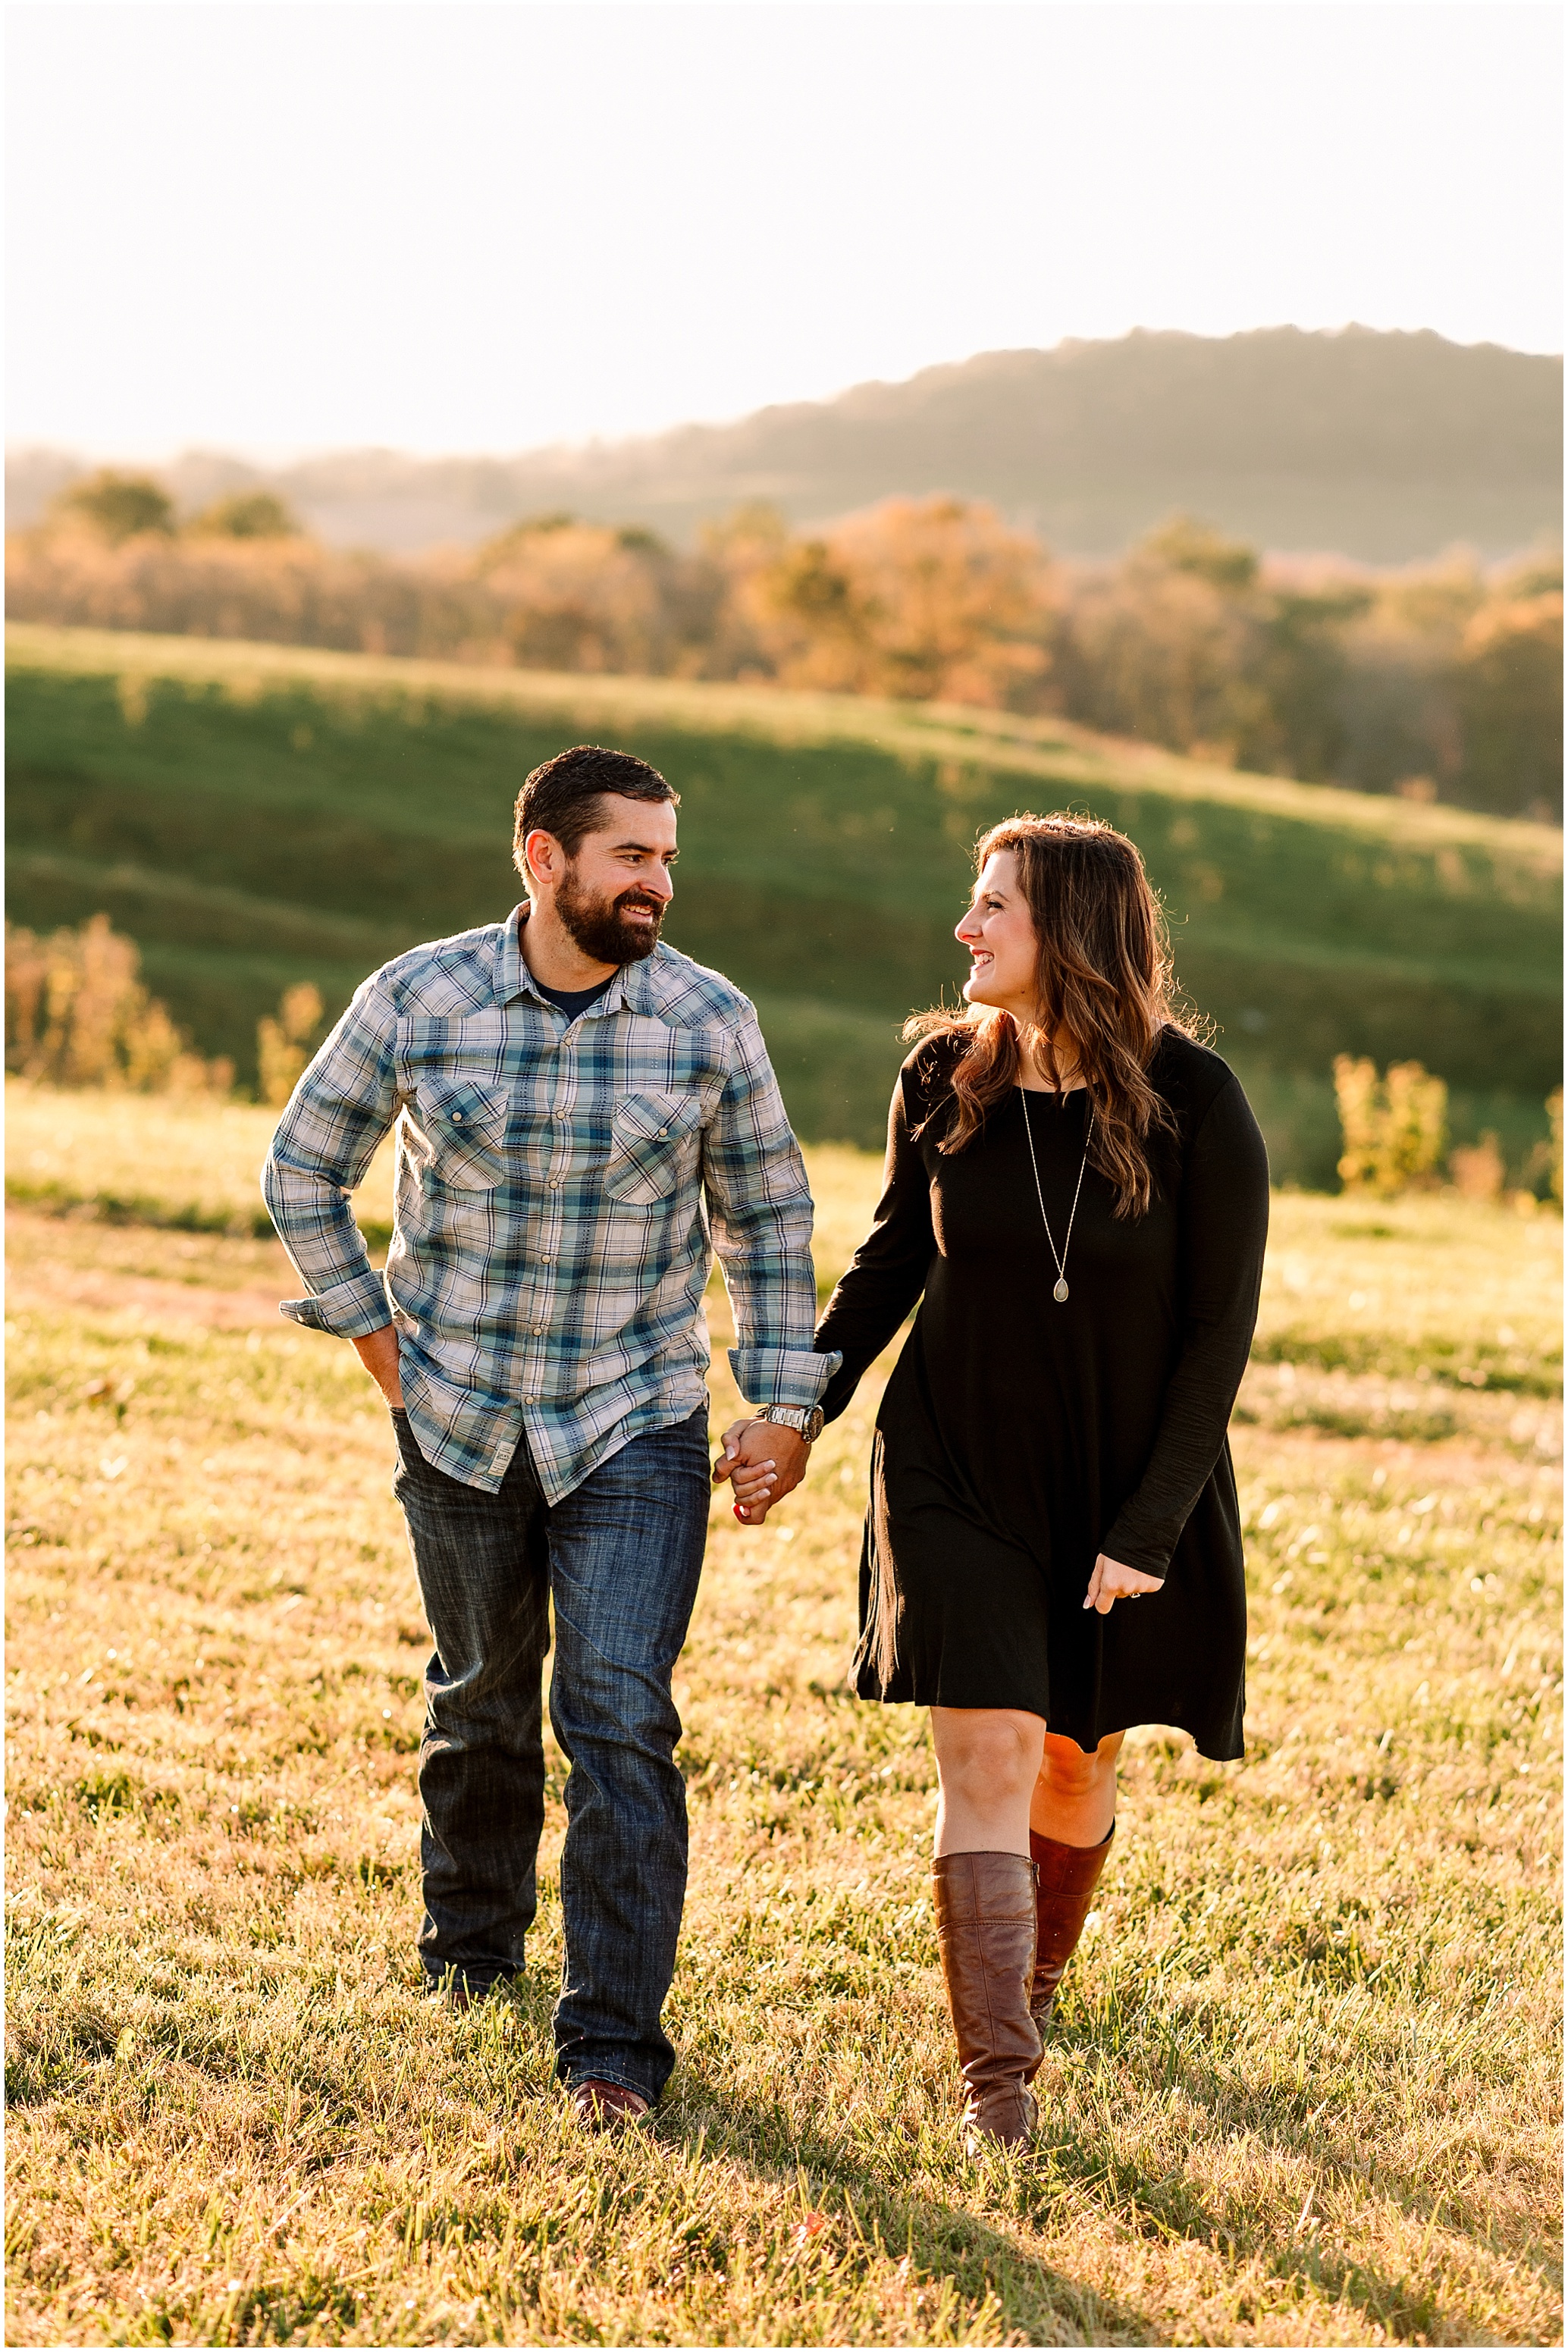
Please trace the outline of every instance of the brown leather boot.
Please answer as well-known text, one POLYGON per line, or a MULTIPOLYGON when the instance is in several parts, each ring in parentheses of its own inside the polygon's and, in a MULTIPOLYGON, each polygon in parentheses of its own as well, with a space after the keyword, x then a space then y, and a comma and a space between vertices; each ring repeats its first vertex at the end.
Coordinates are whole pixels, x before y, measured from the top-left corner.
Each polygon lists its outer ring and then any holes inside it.
POLYGON ((1027 2085, 1041 2059, 1041 2043, 1027 2008, 1036 1937, 1035 1871, 1030 1861, 1020 1855, 985 1852, 938 1856, 933 1866, 933 1895, 942 1965, 966 2091, 967 2145, 973 2156, 988 2143, 1026 2144, 1036 2123, 1036 2102, 1027 2085))
POLYGON ((1029 2007, 1036 2028, 1043 2035, 1064 1973, 1078 1942, 1110 1849, 1114 1822, 1102 1842, 1090 1848, 1075 1847, 1030 1832, 1031 1856, 1037 1871, 1037 1946, 1029 2007))

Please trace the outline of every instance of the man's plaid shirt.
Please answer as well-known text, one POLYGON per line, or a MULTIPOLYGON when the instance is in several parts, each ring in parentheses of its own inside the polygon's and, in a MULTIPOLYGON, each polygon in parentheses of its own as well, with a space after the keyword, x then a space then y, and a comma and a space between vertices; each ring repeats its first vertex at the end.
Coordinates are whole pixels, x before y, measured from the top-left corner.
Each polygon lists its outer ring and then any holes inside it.
POLYGON ((716 1246, 729 1286, 740 1343, 730 1355, 741 1393, 753 1403, 815 1404, 840 1360, 811 1350, 816 1306, 810 1192, 752 1006, 726 980, 665 946, 617 972, 604 994, 574 1020, 537 991, 520 950, 521 908, 507 921, 414 949, 368 979, 297 1087, 275 1135, 262 1180, 267 1206, 309 1295, 280 1308, 300 1324, 351 1339, 396 1325, 405 1403, 424 1456, 461 1483, 495 1492, 524 1430, 546 1498, 558 1501, 633 1435, 683 1422, 705 1402, 709 1352, 700 1305, 716 1246), (374 1271, 348 1200, 393 1123, 397 1123, 395 1226, 384 1276, 374 1271))

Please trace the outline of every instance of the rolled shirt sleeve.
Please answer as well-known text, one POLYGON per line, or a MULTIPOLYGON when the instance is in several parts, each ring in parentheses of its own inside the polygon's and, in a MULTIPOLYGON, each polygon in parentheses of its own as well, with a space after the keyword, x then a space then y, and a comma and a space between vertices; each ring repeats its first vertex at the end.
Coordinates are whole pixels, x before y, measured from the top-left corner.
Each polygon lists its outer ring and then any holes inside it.
POLYGON ((813 1349, 816 1297, 811 1244, 813 1204, 801 1154, 790 1127, 754 1013, 748 1006, 745 1018, 732 1033, 730 1074, 704 1140, 703 1171, 712 1237, 731 1300, 739 1342, 728 1354, 738 1388, 748 1402, 808 1409, 818 1402, 842 1357, 813 1349))
POLYGON ((274 1136, 262 1175, 263 1194, 277 1232, 309 1295, 280 1302, 280 1313, 306 1328, 353 1339, 383 1328, 393 1319, 384 1283, 371 1264, 365 1239, 353 1218, 351 1199, 399 1111, 395 1063, 396 1015, 377 976, 364 983, 295 1088, 274 1136))

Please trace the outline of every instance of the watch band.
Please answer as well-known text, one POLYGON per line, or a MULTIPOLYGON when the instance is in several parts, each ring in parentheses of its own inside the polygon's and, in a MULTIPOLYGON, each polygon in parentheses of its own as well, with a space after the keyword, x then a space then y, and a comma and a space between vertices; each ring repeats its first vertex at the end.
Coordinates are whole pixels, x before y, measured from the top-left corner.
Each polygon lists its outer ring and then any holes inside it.
POLYGON ((774 1424, 787 1426, 796 1431, 808 1444, 816 1442, 825 1424, 825 1412, 820 1405, 805 1408, 794 1408, 779 1405, 767 1405, 759 1409, 754 1418, 774 1424))

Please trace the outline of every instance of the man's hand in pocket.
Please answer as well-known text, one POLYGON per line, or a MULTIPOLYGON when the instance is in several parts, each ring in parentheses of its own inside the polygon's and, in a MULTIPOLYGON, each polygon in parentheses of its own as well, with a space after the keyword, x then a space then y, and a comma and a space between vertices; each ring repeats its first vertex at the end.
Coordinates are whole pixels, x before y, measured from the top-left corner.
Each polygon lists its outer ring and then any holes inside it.
POLYGON ((399 1348, 395 1326, 388 1325, 364 1337, 354 1339, 352 1343, 363 1365, 378 1385, 390 1407, 399 1409, 404 1404, 400 1381, 399 1348))

